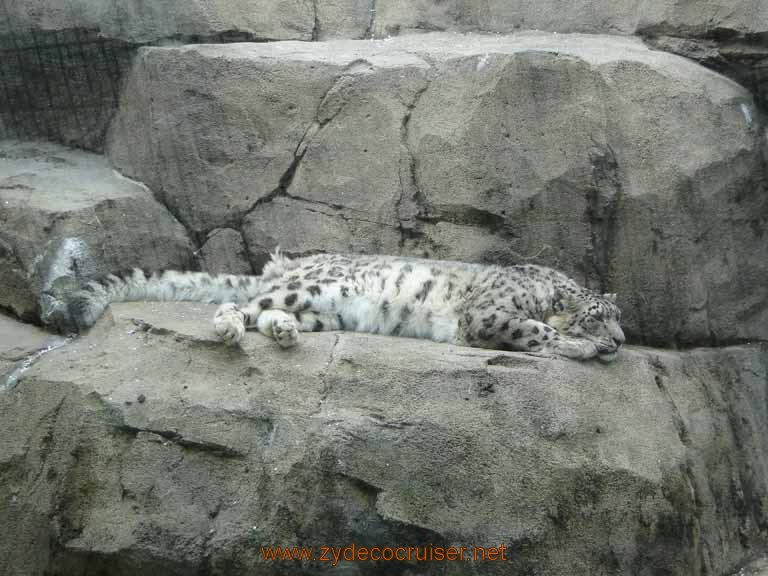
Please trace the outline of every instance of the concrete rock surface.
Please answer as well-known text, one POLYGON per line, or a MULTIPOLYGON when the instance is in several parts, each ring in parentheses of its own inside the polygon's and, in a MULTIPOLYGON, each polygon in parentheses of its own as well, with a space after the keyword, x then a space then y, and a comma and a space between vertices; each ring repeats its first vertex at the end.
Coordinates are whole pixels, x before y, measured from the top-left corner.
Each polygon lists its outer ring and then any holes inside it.
POLYGON ((768 526, 768 415, 765 410, 768 349, 749 346, 676 353, 629 347, 611 366, 450 346, 425 341, 341 333, 304 334, 301 346, 286 352, 259 334, 247 334, 240 349, 227 348, 214 339, 210 323, 212 306, 171 303, 116 305, 88 335, 42 356, 0 400, 0 526, 15 537, 0 539, 0 574, 212 575, 341 573, 484 574, 724 574, 764 543, 768 526), (264 561, 261 546, 342 546, 351 545, 507 546, 507 562, 389 564, 264 561))
POLYGON ((729 80, 677 56, 648 49, 639 40, 602 36, 525 33, 505 37, 429 34, 378 41, 212 45, 143 49, 130 74, 109 139, 108 156, 122 172, 147 183, 196 235, 226 226, 242 232, 252 263, 260 263, 277 243, 290 253, 337 251, 400 253, 494 263, 535 262, 560 268, 596 289, 619 292, 629 337, 650 344, 733 343, 768 337, 768 235, 763 234, 768 216, 759 112, 748 91, 729 80))
POLYGON ((100 274, 139 266, 151 269, 189 267, 193 264, 192 245, 185 230, 152 195, 145 187, 114 172, 104 157, 70 149, 54 144, 0 141, 0 289, 0 306, 29 321, 45 321, 55 325, 49 297, 72 288, 85 279, 100 274))

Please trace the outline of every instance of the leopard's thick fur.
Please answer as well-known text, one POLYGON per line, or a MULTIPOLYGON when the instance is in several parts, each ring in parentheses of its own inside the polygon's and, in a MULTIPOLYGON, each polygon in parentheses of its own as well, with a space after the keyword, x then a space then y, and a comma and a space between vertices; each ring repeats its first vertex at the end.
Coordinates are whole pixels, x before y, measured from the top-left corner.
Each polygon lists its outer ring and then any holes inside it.
POLYGON ((422 338, 481 348, 550 353, 576 359, 596 358, 607 363, 614 359, 625 338, 620 326, 620 311, 615 304, 615 295, 599 295, 582 287, 562 273, 541 266, 527 265, 505 267, 387 256, 316 255, 292 260, 276 252, 260 276, 211 275, 194 272, 169 272, 149 274, 137 269, 125 274, 112 274, 88 284, 73 296, 66 307, 71 321, 79 330, 91 326, 110 302, 133 300, 185 300, 224 302, 213 317, 215 332, 228 344, 237 344, 247 328, 254 327, 284 348, 296 345, 301 331, 345 330, 422 338))

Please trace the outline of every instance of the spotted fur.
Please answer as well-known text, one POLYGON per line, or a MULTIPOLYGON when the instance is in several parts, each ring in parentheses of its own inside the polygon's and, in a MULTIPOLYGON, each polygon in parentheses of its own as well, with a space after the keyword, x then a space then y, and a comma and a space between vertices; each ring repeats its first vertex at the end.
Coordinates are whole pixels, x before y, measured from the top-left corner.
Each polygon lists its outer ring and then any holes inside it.
POLYGON ((599 295, 581 287, 562 273, 548 268, 532 265, 504 267, 386 256, 318 255, 292 260, 277 251, 260 276, 209 275, 204 273, 170 272, 147 274, 138 269, 122 274, 111 274, 84 287, 67 303, 71 320, 79 330, 91 326, 110 302, 132 300, 191 300, 223 303, 214 316, 215 331, 227 344, 236 344, 248 328, 254 327, 286 348, 297 344, 300 331, 347 330, 418 338, 484 348, 550 353, 577 359, 597 358, 608 363, 614 359, 625 338, 620 326, 621 316, 613 295, 599 295))

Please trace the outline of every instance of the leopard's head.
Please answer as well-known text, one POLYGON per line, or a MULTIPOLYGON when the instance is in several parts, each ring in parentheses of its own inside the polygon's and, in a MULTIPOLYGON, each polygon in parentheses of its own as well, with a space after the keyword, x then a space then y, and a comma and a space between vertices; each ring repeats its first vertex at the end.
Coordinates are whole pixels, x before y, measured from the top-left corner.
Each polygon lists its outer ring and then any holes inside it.
POLYGON ((599 360, 606 363, 614 360, 620 348, 625 341, 625 336, 621 328, 621 311, 615 303, 617 294, 606 294, 600 295, 584 292, 579 294, 570 294, 561 299, 559 305, 547 322, 563 334, 588 340, 594 344, 597 351, 599 360))

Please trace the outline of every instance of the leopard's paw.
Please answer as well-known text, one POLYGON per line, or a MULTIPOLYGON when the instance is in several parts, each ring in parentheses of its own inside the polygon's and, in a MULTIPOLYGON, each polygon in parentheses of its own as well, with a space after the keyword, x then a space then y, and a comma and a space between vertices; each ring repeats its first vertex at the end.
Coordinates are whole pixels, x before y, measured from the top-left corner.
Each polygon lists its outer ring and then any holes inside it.
POLYGON ((233 345, 239 342, 242 338, 245 332, 244 316, 235 303, 225 303, 220 306, 214 316, 214 328, 218 336, 228 345, 233 345))
POLYGON ((295 346, 298 342, 299 338, 299 331, 295 320, 285 317, 287 318, 273 318, 271 327, 273 336, 279 345, 283 348, 287 348, 295 346))

